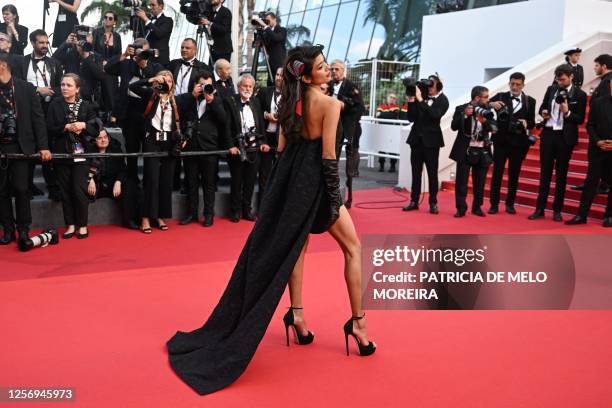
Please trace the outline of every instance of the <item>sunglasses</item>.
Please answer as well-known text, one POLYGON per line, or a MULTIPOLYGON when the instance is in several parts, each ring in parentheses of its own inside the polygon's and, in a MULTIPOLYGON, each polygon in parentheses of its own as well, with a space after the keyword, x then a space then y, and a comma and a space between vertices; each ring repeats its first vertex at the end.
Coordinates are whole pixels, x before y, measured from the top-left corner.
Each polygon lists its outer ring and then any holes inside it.
POLYGON ((110 21, 114 20, 114 17, 112 16, 104 16, 104 19, 107 20, 112 20, 110 21))

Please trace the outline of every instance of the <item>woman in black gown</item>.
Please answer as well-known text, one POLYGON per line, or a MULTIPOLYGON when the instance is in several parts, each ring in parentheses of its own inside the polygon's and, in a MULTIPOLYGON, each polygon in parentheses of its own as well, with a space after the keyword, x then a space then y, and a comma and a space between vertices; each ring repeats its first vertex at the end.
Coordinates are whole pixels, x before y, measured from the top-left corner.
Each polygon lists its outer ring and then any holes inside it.
POLYGON ((59 7, 53 34, 52 48, 57 48, 65 42, 69 34, 73 32, 74 26, 79 24, 78 18, 76 14, 81 4, 81 0, 49 0, 49 3, 57 3, 59 7))
POLYGON ((309 233, 322 233, 328 230, 338 242, 345 256, 345 274, 353 317, 344 324, 345 336, 352 335, 357 342, 361 356, 372 354, 377 346, 367 338, 361 303, 361 247, 349 213, 342 204, 339 188, 338 163, 336 157, 336 132, 342 103, 325 95, 320 91, 319 85, 329 81, 330 72, 322 53, 322 47, 298 47, 290 51, 283 75, 284 84, 279 112, 281 131, 278 149, 282 152, 273 169, 263 197, 258 219, 240 255, 227 287, 214 311, 203 326, 191 332, 178 332, 167 342, 170 364, 179 377, 200 394, 208 394, 230 385, 244 372, 263 336, 287 284, 290 290, 291 306, 284 318, 285 328, 294 328, 298 344, 310 344, 314 336, 307 328, 302 312, 301 286, 303 270, 303 260, 309 233))

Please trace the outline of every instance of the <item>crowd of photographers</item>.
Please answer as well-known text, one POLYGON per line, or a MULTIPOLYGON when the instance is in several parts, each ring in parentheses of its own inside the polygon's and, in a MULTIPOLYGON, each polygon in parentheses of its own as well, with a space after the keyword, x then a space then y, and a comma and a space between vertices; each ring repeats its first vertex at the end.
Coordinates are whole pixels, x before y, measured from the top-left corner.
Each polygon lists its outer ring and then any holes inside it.
MULTIPOLYGON (((540 139, 540 175, 536 208, 528 218, 532 220, 544 218, 554 170, 555 176, 553 211, 553 220, 561 223, 568 175, 572 154, 579 141, 579 126, 586 122, 587 94, 581 89, 584 78, 583 68, 578 63, 581 53, 580 48, 566 51, 566 63, 556 67, 554 81, 547 89, 538 111, 542 121, 536 122, 536 100, 523 92, 526 78, 521 72, 514 72, 509 79, 509 90, 490 97, 488 88, 477 86, 472 89, 470 101, 455 108, 451 127, 457 134, 449 157, 456 162, 456 218, 465 217, 468 210, 467 195, 470 176, 472 181, 473 200, 471 204, 471 214, 481 217, 487 216, 483 210, 486 180, 489 167, 493 164, 493 174, 491 179, 488 214, 498 214, 503 176, 507 165, 508 171, 507 194, 505 200, 505 212, 516 215, 515 202, 522 165, 530 148, 540 139), (539 129, 539 137, 533 132, 539 129)), ((429 213, 439 214, 437 203, 439 150, 444 144, 440 121, 449 108, 448 98, 442 93, 443 85, 436 74, 424 80, 406 82, 407 112, 402 115, 397 104, 394 109, 398 117, 414 122, 407 142, 411 148, 412 185, 410 203, 402 209, 408 211, 418 210, 421 196, 421 182, 423 165, 427 171, 429 182, 429 213)), ((604 54, 594 59, 594 71, 601 80, 590 99, 590 112, 587 127, 589 137, 587 177, 583 185, 573 188, 583 190, 577 215, 564 223, 568 225, 585 224, 596 193, 608 194, 603 226, 612 228, 612 194, 609 187, 612 180, 612 55, 604 54)), ((384 111, 390 111, 386 105, 384 111)))

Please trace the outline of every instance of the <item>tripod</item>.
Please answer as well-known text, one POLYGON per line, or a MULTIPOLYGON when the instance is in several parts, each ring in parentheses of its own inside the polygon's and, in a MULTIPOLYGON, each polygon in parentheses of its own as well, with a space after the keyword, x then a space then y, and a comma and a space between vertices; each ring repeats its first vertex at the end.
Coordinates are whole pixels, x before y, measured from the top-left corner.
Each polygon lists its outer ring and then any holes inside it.
POLYGON ((255 78, 257 78, 257 74, 260 54, 261 50, 263 50, 264 58, 266 63, 266 67, 268 75, 268 78, 273 80, 273 76, 269 60, 269 55, 266 47, 263 42, 262 35, 259 28, 255 33, 254 39, 252 47, 254 48, 253 60, 252 64, 251 75, 255 78))
POLYGON ((212 68, 213 65, 211 48, 214 44, 210 30, 209 26, 203 25, 198 25, 196 36, 196 44, 198 52, 197 59, 202 62, 205 61, 205 50, 202 46, 204 43, 206 46, 206 50, 208 50, 209 60, 209 64, 212 68))

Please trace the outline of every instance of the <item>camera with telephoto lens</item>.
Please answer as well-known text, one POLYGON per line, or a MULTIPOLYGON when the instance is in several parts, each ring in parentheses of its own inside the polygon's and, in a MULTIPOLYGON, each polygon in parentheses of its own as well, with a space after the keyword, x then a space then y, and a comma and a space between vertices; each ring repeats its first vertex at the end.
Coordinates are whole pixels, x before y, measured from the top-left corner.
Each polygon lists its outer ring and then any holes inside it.
POLYGON ((17 122, 15 113, 13 110, 9 110, 0 114, 0 139, 4 138, 10 140, 16 139, 17 131, 17 122))
POLYGON ((135 49, 134 54, 138 58, 143 60, 147 60, 155 58, 159 55, 159 51, 156 49, 149 49, 137 48, 137 47, 133 45, 128 45, 131 47, 135 49))
POLYGON ((124 8, 135 8, 146 7, 146 0, 123 0, 122 4, 124 8))
POLYGON ((251 24, 258 27, 261 25, 260 24, 258 20, 263 20, 265 23, 266 21, 267 12, 263 11, 261 12, 253 12, 252 18, 251 20, 251 24))
POLYGON ((509 122, 510 120, 510 113, 509 109, 507 105, 504 105, 501 109, 497 111, 497 120, 500 122, 509 122))
POLYGON ((86 41, 88 35, 92 33, 93 33, 93 28, 85 25, 75 25, 73 29, 73 33, 76 35, 77 41, 77 42, 82 41, 86 41))
POLYGON ((238 146, 240 153, 240 160, 243 162, 248 160, 248 153, 256 153, 258 150, 260 142, 264 137, 256 132, 256 128, 252 126, 247 133, 242 133, 237 136, 238 146))
POLYGON ((39 247, 44 247, 50 245, 55 245, 59 243, 59 237, 57 231, 54 229, 50 228, 31 238, 23 239, 18 240, 18 247, 20 251, 25 252, 29 251, 34 248, 39 247))
POLYGON ((564 89, 560 89, 557 94, 555 98, 555 102, 558 104, 562 104, 562 103, 566 102, 569 96, 568 92, 564 89))
POLYGON ((406 95, 410 97, 416 96, 416 88, 418 87, 420 90, 422 95, 425 97, 429 94, 429 88, 434 85, 434 81, 430 79, 423 79, 417 80, 414 78, 406 78, 402 81, 406 89, 406 95))
POLYGON ((185 14, 187 21, 195 25, 200 25, 200 19, 205 18, 211 20, 213 16, 213 6, 211 0, 180 0, 180 12, 185 14))
POLYGON ((479 106, 474 106, 474 115, 478 116, 479 115, 483 117, 488 120, 494 120, 495 116, 494 112, 492 109, 479 106))

